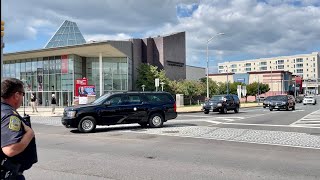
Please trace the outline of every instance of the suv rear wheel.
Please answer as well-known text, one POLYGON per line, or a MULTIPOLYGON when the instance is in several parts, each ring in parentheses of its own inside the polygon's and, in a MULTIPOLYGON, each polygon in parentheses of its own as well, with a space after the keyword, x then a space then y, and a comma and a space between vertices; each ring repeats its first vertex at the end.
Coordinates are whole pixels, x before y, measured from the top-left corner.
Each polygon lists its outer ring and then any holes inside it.
POLYGON ((78 129, 80 132, 87 133, 92 131, 95 130, 96 126, 96 120, 91 116, 87 116, 83 117, 80 121, 78 125, 78 129))
POLYGON ((239 113, 239 107, 236 107, 234 110, 235 113, 239 113))
POLYGON ((204 114, 209 114, 209 110, 204 110, 204 114))
POLYGON ((159 128, 163 126, 164 119, 162 115, 158 113, 156 113, 152 114, 149 118, 149 123, 150 127, 155 128, 159 128))

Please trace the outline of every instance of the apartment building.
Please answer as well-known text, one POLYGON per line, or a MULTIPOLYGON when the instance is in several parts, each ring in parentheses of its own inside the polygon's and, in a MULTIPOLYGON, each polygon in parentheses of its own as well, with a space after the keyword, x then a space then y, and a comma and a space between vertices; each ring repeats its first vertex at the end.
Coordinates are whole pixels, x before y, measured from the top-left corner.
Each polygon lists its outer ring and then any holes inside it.
POLYGON ((290 71, 293 75, 302 77, 303 81, 304 93, 318 94, 320 91, 320 52, 313 52, 310 54, 301 54, 289 56, 282 56, 276 57, 255 59, 251 60, 233 61, 226 62, 217 64, 219 68, 218 71, 220 73, 242 73, 259 72, 263 72, 270 71, 272 75, 272 71, 290 71))

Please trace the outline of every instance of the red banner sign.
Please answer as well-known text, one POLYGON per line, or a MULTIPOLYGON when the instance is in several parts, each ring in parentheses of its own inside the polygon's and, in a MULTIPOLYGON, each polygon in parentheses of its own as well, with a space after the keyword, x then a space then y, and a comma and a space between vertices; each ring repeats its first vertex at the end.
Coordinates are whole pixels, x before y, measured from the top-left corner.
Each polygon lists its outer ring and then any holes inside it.
POLYGON ((68 55, 62 55, 61 58, 61 73, 63 74, 67 74, 68 72, 68 55))
POLYGON ((86 86, 88 82, 86 78, 81 78, 83 79, 76 79, 75 82, 75 96, 79 96, 79 90, 80 86, 86 86))

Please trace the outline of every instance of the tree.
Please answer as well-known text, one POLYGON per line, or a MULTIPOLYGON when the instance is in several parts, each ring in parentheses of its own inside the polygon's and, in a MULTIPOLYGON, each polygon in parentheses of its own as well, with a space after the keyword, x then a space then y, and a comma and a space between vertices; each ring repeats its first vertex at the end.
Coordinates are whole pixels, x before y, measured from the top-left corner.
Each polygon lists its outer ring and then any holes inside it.
POLYGON ((252 83, 248 85, 247 86, 247 95, 251 96, 255 96, 259 94, 262 94, 269 91, 270 89, 268 84, 258 83, 259 82, 256 82, 252 83), (260 92, 258 94, 258 88, 260 92))
MULTIPOLYGON (((210 77, 208 82, 209 84, 209 95, 211 98, 214 94, 215 95, 219 94, 218 89, 219 91, 219 87, 216 81, 213 81, 210 77)), ((202 78, 201 77, 200 81, 203 85, 204 86, 204 90, 202 94, 202 95, 206 96, 207 92, 207 87, 206 83, 207 81, 206 77, 202 78)))
MULTIPOLYGON (((148 91, 155 91, 155 79, 159 77, 160 83, 163 82, 164 82, 164 91, 170 91, 169 88, 169 79, 166 77, 165 72, 164 70, 159 70, 158 67, 148 64, 141 64, 139 68, 137 69, 138 73, 138 77, 136 83, 137 89, 142 90, 142 85, 145 85, 145 90, 148 91)), ((161 90, 161 84, 159 88, 158 90, 161 90)))
POLYGON ((189 99, 190 106, 192 103, 192 101, 194 97, 199 96, 203 93, 204 89, 203 83, 197 81, 189 80, 181 80, 183 81, 178 81, 175 86, 177 87, 177 89, 176 93, 182 94, 186 95, 184 96, 189 99))

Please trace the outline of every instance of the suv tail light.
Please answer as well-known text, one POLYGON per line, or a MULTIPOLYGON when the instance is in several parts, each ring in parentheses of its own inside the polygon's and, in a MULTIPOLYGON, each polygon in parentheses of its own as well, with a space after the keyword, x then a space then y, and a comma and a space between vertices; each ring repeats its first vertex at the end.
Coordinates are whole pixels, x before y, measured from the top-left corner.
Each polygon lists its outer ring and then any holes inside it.
POLYGON ((176 112, 177 108, 176 103, 174 103, 174 112, 176 112))

